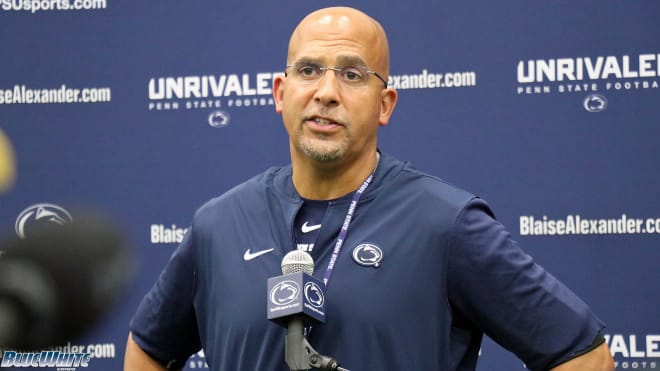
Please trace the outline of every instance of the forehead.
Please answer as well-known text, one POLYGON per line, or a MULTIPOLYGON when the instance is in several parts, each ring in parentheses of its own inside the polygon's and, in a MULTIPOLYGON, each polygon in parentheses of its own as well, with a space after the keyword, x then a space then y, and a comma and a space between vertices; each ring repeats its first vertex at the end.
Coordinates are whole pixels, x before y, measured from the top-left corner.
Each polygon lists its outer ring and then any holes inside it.
POLYGON ((323 16, 300 24, 293 34, 290 42, 288 58, 290 62, 306 59, 324 63, 353 64, 359 63, 368 64, 378 59, 378 41, 372 25, 363 20, 357 20, 344 16, 335 17, 329 16, 323 16))

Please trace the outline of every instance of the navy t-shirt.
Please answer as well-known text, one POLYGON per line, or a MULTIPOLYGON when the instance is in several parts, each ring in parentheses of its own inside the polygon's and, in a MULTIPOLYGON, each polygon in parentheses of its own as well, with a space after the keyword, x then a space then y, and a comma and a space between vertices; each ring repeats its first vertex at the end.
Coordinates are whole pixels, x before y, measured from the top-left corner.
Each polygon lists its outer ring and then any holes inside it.
MULTIPOLYGON (((603 325, 584 302, 524 253, 482 200, 439 179, 417 171, 410 165, 383 153, 372 183, 360 200, 326 292, 327 323, 315 326, 308 340, 318 352, 336 358, 342 366, 353 371, 372 370, 474 370, 483 332, 521 358, 530 369, 546 370, 598 345, 603 325)), ((281 274, 280 261, 295 245, 296 216, 303 202, 292 185, 290 167, 273 168, 205 204, 196 214, 191 228, 151 291, 146 295, 130 325, 134 340, 148 353, 165 364, 180 368, 191 354, 203 347, 211 370, 288 370, 284 360, 284 328, 266 319, 266 279, 281 274)), ((321 221, 309 221, 308 229, 322 223, 314 239, 315 277, 322 278, 351 199, 343 198, 329 203, 321 221)))

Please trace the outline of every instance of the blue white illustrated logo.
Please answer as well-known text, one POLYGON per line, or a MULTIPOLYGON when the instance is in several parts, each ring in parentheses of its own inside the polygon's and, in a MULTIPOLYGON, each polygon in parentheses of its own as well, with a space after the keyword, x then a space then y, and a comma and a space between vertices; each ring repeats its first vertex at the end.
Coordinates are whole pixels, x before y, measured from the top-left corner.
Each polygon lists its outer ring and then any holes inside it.
POLYGON ((0 362, 0 367, 4 368, 23 367, 54 367, 63 370, 73 370, 78 367, 85 368, 89 366, 91 355, 90 353, 65 353, 57 351, 46 351, 38 352, 20 353, 13 351, 5 351, 0 362))
POLYGON ((371 266, 377 268, 379 267, 383 258, 383 253, 381 249, 377 246, 373 244, 366 243, 358 245, 354 249, 352 255, 354 261, 358 264, 365 266, 371 266))
POLYGON ((295 301, 298 297, 300 293, 300 288, 298 284, 294 281, 289 280, 285 280, 280 282, 273 287, 270 292, 269 297, 270 301, 274 304, 280 306, 289 304, 295 301))
POLYGON ((608 102, 606 98, 602 95, 598 94, 591 94, 584 99, 583 104, 584 108, 589 112, 599 112, 604 111, 607 107, 608 102))
POLYGON ((58 205, 46 203, 41 203, 30 206, 21 212, 17 218, 15 224, 15 230, 18 236, 23 239, 28 235, 31 227, 35 227, 39 225, 54 223, 54 224, 63 225, 71 223, 73 219, 69 212, 58 205))
POLYGON ((322 309, 324 305, 324 297, 323 290, 314 282, 307 282, 304 287, 304 294, 307 302, 311 305, 316 308, 322 309))

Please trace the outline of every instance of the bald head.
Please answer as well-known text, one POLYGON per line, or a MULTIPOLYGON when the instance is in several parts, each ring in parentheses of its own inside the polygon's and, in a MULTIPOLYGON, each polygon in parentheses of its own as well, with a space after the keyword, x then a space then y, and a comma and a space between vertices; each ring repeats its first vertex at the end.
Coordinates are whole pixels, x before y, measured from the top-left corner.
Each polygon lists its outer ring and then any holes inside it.
POLYGON ((319 48, 330 48, 338 49, 349 46, 351 50, 359 51, 365 59, 366 64, 380 74, 386 79, 389 74, 389 48, 386 33, 378 22, 361 11, 347 7, 331 7, 318 10, 306 16, 293 31, 289 44, 287 65, 301 58, 301 49, 305 48, 311 44, 319 48))
POLYGON ((294 186, 301 196, 313 199, 325 200, 339 197, 357 189, 361 180, 366 178, 373 170, 377 155, 378 129, 388 123, 397 100, 397 90, 382 85, 388 79, 389 53, 387 38, 383 29, 377 21, 357 10, 345 7, 333 7, 315 11, 304 18, 295 29, 290 40, 287 59, 288 74, 275 76, 273 82, 273 94, 276 112, 280 113, 289 136, 294 186))

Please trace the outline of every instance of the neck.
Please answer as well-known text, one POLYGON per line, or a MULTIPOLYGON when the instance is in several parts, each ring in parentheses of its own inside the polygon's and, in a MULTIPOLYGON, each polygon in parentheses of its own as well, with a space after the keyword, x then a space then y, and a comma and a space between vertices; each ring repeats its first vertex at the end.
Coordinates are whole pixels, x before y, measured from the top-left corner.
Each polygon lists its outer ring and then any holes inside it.
POLYGON ((348 160, 349 164, 341 164, 342 159, 334 163, 322 163, 306 158, 302 161, 292 161, 293 174, 292 175, 294 186, 301 197, 314 200, 329 200, 341 197, 358 189, 367 177, 374 172, 380 155, 375 151, 372 153, 366 154, 358 159, 348 160))

